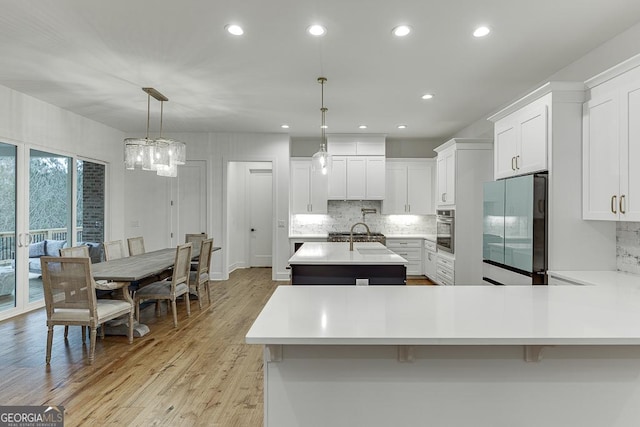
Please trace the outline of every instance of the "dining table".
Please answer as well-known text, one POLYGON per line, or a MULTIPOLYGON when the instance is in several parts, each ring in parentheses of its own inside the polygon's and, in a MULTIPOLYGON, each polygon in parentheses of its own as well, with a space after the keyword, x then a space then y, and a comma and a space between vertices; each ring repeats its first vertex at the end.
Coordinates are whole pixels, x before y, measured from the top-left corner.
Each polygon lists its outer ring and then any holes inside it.
MULTIPOLYGON (((92 274, 95 281, 97 290, 114 291, 114 297, 126 300, 134 304, 129 288, 132 283, 155 277, 161 277, 175 265, 176 248, 166 248, 137 255, 92 264, 92 274)), ((125 322, 115 322, 107 326, 105 333, 111 335, 127 335, 128 326, 125 322)), ((136 321, 134 325, 134 337, 140 337, 149 332, 149 327, 136 321)), ((200 256, 200 246, 192 247, 192 261, 200 256)), ((220 251, 221 247, 213 247, 211 252, 220 251)))

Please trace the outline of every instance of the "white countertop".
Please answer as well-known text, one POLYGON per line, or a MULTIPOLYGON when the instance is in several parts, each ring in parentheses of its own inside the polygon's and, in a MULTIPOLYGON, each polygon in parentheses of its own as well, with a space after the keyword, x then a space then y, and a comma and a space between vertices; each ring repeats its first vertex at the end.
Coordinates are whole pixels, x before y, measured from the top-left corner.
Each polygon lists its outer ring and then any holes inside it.
POLYGON ((617 271, 548 271, 548 275, 578 283, 584 285, 637 286, 640 290, 640 275, 617 271))
POLYGON ((375 242, 354 242, 354 251, 349 251, 349 242, 305 242, 287 262, 291 265, 397 265, 407 265, 408 261, 400 256, 387 249, 383 244, 375 242), (363 249, 362 253, 358 249, 363 249))
POLYGON ((640 345, 640 284, 632 286, 459 286, 455 287, 441 286, 361 286, 279 286, 246 335, 246 342, 252 344, 375 345, 623 345, 627 344, 640 345))

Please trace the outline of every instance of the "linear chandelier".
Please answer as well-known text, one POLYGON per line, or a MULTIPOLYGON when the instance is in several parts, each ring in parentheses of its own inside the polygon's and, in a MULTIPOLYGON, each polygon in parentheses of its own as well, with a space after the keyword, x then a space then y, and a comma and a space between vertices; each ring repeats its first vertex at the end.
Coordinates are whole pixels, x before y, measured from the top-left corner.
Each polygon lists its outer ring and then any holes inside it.
POLYGON ((126 138, 124 142, 125 154, 125 169, 130 170, 139 169, 151 171, 155 171, 159 176, 172 177, 177 177, 177 166, 186 164, 186 145, 182 142, 162 137, 163 113, 163 103, 169 99, 154 88, 141 88, 148 95, 147 110, 147 129, 145 138, 126 138), (152 96, 161 103, 160 126, 160 130, 159 137, 155 139, 149 139, 150 117, 150 100, 152 96))

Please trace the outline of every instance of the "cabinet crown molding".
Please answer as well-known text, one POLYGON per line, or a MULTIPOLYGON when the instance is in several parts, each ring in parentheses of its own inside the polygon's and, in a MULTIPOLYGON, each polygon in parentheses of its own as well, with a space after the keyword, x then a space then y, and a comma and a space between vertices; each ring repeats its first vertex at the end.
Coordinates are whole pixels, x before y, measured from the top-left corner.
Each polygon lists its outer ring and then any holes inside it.
POLYGON ((588 90, 629 71, 640 66, 640 53, 620 63, 585 81, 585 85, 588 90))
POLYGON ((473 149, 484 149, 493 150, 493 139, 487 138, 454 138, 435 148, 434 149, 435 152, 438 153, 447 149, 454 146, 456 150, 473 149))
POLYGON ((526 106, 532 102, 550 93, 554 93, 554 97, 553 101, 568 102, 583 103, 585 98, 585 83, 581 82, 559 81, 550 81, 541 86, 492 115, 486 119, 490 121, 495 122, 513 113, 526 106), (555 95, 562 95, 557 97, 555 95))

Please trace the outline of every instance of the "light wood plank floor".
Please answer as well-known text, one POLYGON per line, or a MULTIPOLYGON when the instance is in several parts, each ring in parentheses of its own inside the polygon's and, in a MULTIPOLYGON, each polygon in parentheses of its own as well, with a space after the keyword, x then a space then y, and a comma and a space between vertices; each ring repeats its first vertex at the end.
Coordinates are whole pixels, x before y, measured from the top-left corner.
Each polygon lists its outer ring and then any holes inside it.
POLYGON ((262 347, 244 344, 244 336, 277 285, 287 282, 271 282, 271 269, 254 268, 235 271, 227 282, 212 282, 212 306, 205 297, 202 312, 198 308, 197 300, 191 302, 191 317, 187 318, 184 303, 178 303, 179 328, 173 329, 171 317, 164 309, 157 318, 152 305, 143 311, 141 321, 150 326, 150 333, 129 345, 125 337, 107 337, 103 340, 98 338, 94 365, 85 364, 89 344, 81 342, 80 327, 70 327, 68 342, 63 339, 63 327, 56 327, 50 368, 45 365, 46 331, 46 314, 40 310, 0 323, 0 405, 63 405, 65 409, 65 425, 200 426, 261 426, 263 422, 263 388, 262 347))

